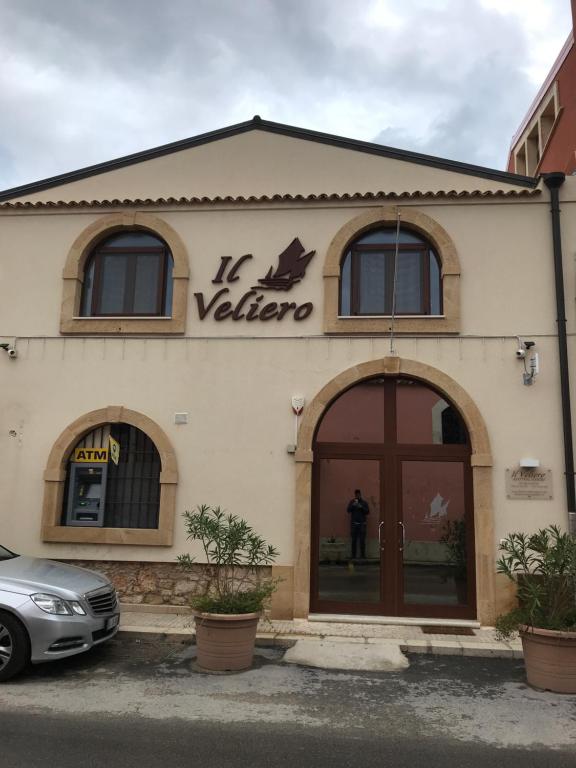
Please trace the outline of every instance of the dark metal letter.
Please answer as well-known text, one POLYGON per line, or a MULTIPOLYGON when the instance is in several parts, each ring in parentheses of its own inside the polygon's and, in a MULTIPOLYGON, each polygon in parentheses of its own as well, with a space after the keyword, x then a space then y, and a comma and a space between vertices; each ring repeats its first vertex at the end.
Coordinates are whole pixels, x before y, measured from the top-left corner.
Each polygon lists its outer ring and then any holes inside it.
POLYGON ((223 288, 218 291, 214 296, 207 306, 205 306, 203 293, 195 293, 194 295, 197 301, 199 316, 202 321, 212 308, 218 301, 222 295, 229 293, 229 288, 223 288))
POLYGON ((212 281, 213 284, 221 284, 223 281, 224 274, 228 264, 232 260, 232 256, 222 256, 221 259, 221 263, 215 278, 212 281))
POLYGON ((313 310, 313 305, 310 301, 301 305, 295 310, 294 314, 294 318, 296 321, 300 321, 309 317, 313 310))
POLYGON ((239 279, 238 272, 243 263, 248 260, 253 258, 253 254, 246 254, 241 257, 238 260, 232 267, 229 272, 227 278, 227 282, 231 283, 236 281, 239 279))

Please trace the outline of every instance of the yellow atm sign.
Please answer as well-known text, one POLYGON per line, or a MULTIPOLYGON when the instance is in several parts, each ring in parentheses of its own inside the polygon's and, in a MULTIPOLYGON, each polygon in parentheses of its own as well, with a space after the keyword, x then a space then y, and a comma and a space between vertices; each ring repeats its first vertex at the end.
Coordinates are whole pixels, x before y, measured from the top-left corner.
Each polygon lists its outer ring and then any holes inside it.
POLYGON ((108 448, 75 448, 74 461, 78 463, 108 463, 108 448))

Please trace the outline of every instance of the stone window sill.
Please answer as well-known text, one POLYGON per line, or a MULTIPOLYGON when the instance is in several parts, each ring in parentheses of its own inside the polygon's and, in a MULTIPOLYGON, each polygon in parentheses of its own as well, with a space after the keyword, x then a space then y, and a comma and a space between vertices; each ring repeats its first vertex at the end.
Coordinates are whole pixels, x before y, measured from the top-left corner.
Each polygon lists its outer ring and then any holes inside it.
POLYGON ((112 320, 116 321, 121 320, 144 320, 148 321, 153 320, 160 320, 165 321, 173 319, 172 316, 168 316, 146 315, 142 316, 132 315, 128 316, 124 315, 116 316, 107 316, 74 316, 71 320, 78 321, 92 321, 94 322, 104 320, 112 320))
POLYGON ((74 316, 68 319, 61 318, 60 331, 63 335, 82 334, 142 334, 146 335, 161 334, 185 334, 185 317, 165 316, 148 316, 92 317, 74 316))
MULTIPOLYGON (((361 319, 380 320, 391 320, 393 315, 338 315, 338 320, 346 320, 344 321, 361 319)), ((426 319, 445 319, 445 315, 422 315, 418 314, 414 315, 409 315, 404 314, 395 316, 395 322, 406 319, 417 319, 421 320, 426 319)))
POLYGON ((91 544, 154 546, 172 546, 172 532, 154 529, 108 528, 61 526, 43 526, 42 531, 42 541, 47 542, 91 544))
MULTIPOLYGON (((409 316, 403 315, 394 319, 394 333, 399 334, 456 334, 460 332, 460 322, 458 317, 448 317, 444 315, 423 315, 409 316)), ((332 318, 326 318, 324 331, 328 334, 389 334, 391 330, 391 316, 336 316, 332 318)))

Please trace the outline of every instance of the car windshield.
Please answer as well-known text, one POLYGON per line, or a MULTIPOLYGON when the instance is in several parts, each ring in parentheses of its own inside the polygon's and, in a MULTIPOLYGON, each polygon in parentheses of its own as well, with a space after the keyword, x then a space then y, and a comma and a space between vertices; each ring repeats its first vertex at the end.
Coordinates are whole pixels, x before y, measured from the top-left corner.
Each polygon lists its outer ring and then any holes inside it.
POLYGON ((0 545, 0 561, 11 559, 15 557, 17 557, 17 555, 11 552, 0 545))

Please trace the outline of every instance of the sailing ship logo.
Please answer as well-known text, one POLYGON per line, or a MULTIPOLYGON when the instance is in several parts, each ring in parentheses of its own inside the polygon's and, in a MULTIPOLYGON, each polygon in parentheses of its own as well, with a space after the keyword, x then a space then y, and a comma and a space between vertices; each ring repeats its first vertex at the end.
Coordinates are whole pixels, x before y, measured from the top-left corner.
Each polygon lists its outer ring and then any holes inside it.
POLYGON ((438 491, 432 502, 431 500, 429 511, 424 518, 422 522, 429 523, 439 523, 445 518, 447 518, 448 512, 448 507, 450 503, 450 500, 446 500, 438 491))
POLYGON ((254 286, 254 288, 267 288, 277 290, 290 290, 295 283, 299 282, 304 278, 306 269, 316 252, 312 251, 305 253, 305 249, 297 236, 282 253, 278 257, 278 266, 274 272, 274 267, 271 267, 265 277, 258 280, 259 286, 254 286))

